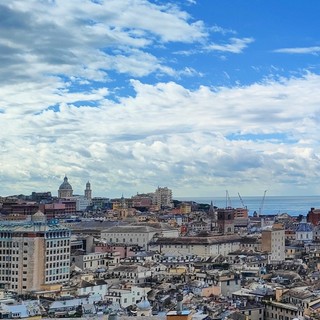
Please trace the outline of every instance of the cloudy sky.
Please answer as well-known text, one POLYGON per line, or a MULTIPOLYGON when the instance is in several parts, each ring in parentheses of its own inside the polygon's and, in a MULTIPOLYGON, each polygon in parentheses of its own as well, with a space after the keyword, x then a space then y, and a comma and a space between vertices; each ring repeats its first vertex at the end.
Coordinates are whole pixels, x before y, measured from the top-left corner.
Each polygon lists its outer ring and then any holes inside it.
POLYGON ((174 196, 223 196, 227 189, 232 196, 239 192, 244 196, 261 195, 267 189, 269 195, 320 195, 319 129, 320 117, 320 21, 318 17, 320 2, 316 0, 303 1, 181 0, 168 1, 154 0, 0 0, 0 195, 50 191, 55 195, 66 174, 76 193, 82 194, 87 180, 91 182, 94 196, 129 197, 138 192, 152 192, 158 185, 172 188, 174 196))

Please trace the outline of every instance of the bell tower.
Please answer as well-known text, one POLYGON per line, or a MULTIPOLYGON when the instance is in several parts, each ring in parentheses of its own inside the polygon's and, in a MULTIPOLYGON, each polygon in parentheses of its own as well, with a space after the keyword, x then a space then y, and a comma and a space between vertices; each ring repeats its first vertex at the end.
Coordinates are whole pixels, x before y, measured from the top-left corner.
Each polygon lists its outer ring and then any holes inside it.
POLYGON ((92 197, 92 194, 91 185, 89 181, 86 184, 86 189, 84 190, 84 194, 85 198, 91 201, 92 197))
POLYGON ((218 215, 217 219, 218 231, 224 235, 229 234, 234 234, 234 210, 235 209, 227 207, 229 208, 222 209, 218 209, 218 215))

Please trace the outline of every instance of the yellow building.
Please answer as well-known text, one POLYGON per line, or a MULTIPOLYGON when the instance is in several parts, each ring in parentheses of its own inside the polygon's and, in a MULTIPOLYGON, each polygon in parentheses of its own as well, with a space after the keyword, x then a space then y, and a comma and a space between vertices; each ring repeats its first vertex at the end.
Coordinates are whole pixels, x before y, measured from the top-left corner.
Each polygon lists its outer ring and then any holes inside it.
POLYGON ((180 206, 180 213, 183 214, 187 214, 191 213, 191 204, 187 203, 181 203, 180 206))

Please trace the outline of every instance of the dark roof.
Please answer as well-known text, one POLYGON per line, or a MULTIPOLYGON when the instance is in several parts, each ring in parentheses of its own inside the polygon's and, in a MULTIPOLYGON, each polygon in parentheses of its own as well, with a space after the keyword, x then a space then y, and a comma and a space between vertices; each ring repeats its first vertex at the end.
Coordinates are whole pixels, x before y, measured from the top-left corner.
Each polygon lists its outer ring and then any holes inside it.
POLYGON ((246 244, 251 244, 258 243, 259 240, 257 238, 253 237, 244 237, 241 239, 241 243, 246 244))
POLYGON ((201 245, 205 244, 206 245, 223 243, 232 242, 239 242, 241 239, 241 237, 236 235, 223 235, 225 236, 221 236, 199 237, 165 237, 159 238, 153 243, 158 244, 172 244, 170 245, 181 244, 179 245, 188 244, 201 245))
POLYGON ((313 231, 311 223, 304 222, 300 222, 302 223, 299 223, 296 229, 296 232, 311 232, 313 231))

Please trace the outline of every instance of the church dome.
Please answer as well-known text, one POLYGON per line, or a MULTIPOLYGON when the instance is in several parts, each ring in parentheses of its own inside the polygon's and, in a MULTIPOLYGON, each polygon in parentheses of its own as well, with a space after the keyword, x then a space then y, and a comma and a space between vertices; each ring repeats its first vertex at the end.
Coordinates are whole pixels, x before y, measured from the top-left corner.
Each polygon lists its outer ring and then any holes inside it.
POLYGON ((150 310, 151 306, 149 301, 145 298, 143 300, 138 303, 137 304, 137 308, 141 311, 145 311, 150 310))
POLYGON ((65 175, 64 182, 60 185, 59 190, 72 190, 72 187, 68 181, 68 179, 65 175))
POLYGON ((309 221, 308 223, 304 217, 301 222, 300 222, 296 228, 296 232, 312 232, 313 230, 312 224, 309 221))

